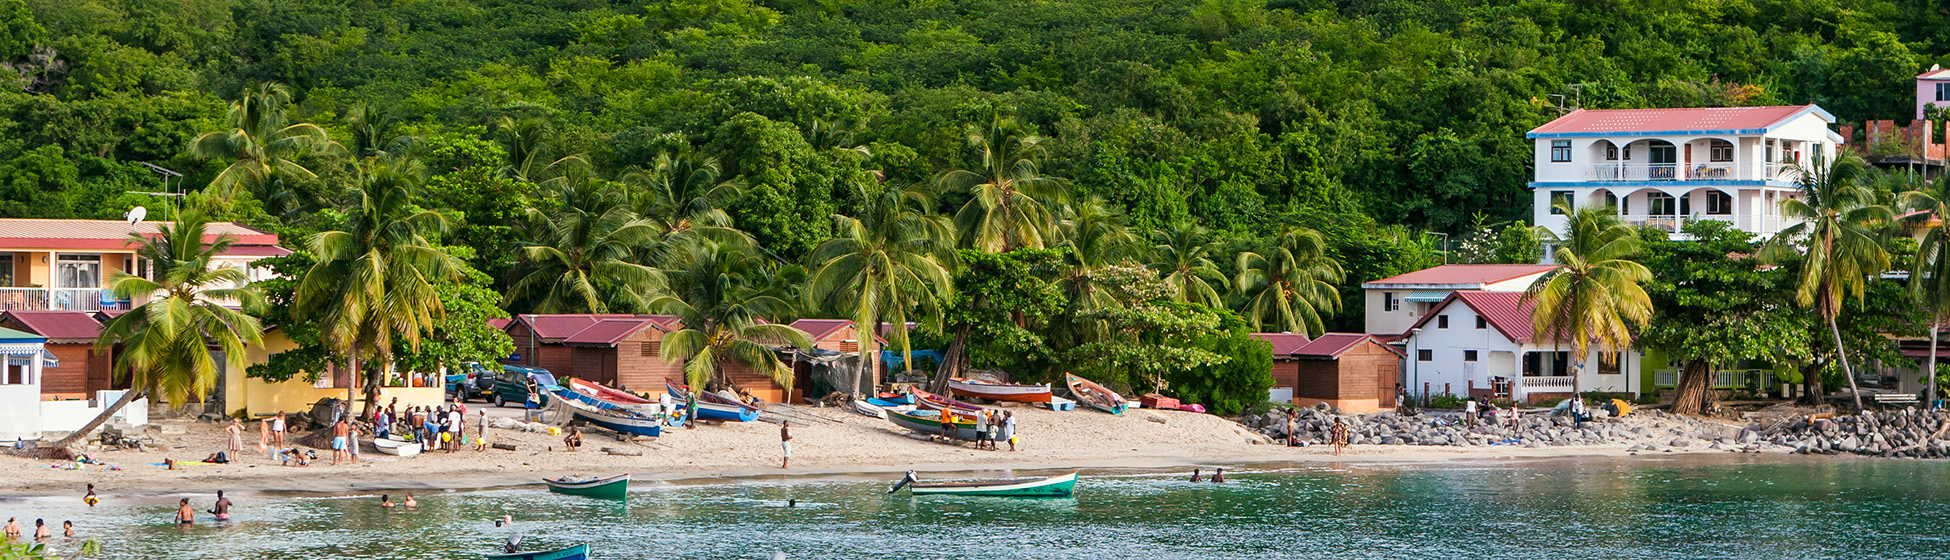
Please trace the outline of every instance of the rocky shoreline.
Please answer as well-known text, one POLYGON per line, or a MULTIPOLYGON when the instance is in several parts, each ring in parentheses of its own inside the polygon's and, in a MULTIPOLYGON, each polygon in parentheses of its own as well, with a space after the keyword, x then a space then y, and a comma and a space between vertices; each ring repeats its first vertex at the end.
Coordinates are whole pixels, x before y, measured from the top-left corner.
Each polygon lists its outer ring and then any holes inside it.
MULTIPOLYGON (((1663 452, 1678 450, 1723 450, 1733 452, 1794 451, 1797 446, 1784 443, 1784 438, 1764 437, 1762 427, 1737 425, 1670 414, 1660 411, 1639 411, 1620 418, 1595 418, 1578 426, 1567 415, 1525 414, 1520 425, 1480 422, 1471 428, 1456 414, 1422 414, 1403 417, 1392 411, 1368 414, 1339 414, 1324 408, 1300 408, 1297 429, 1300 441, 1310 445, 1327 445, 1333 421, 1338 418, 1348 425, 1350 445, 1450 446, 1465 447, 1505 445, 1530 448, 1565 446, 1628 445, 1628 451, 1663 452)), ((1242 426, 1280 442, 1286 437, 1286 411, 1276 410, 1264 414, 1244 416, 1236 419, 1242 426)))
POLYGON ((1744 431, 1755 434, 1767 441, 1802 454, 1849 454, 1893 458, 1950 458, 1950 414, 1944 411, 1928 412, 1908 408, 1903 410, 1865 413, 1844 416, 1822 417, 1805 416, 1775 423, 1770 426, 1751 425, 1744 431))

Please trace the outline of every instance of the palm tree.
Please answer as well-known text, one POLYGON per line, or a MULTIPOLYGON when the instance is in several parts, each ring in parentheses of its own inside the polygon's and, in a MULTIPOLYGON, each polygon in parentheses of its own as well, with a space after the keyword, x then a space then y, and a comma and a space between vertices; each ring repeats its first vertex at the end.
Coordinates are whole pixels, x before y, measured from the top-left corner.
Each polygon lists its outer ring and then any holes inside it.
POLYGON ((228 198, 240 190, 251 192, 267 205, 284 209, 294 206, 291 192, 283 185, 287 178, 306 179, 316 178, 316 174, 295 161, 303 156, 314 153, 337 155, 342 149, 323 128, 307 123, 287 124, 285 112, 291 100, 291 91, 287 86, 277 83, 263 83, 230 104, 226 117, 226 129, 201 134, 191 144, 190 153, 198 158, 230 160, 229 164, 210 183, 211 192, 228 198))
POLYGON ((1042 248, 1054 244, 1056 208, 1067 198, 1060 180, 1040 175, 1035 158, 1043 155, 1043 138, 1026 133, 1013 119, 996 116, 987 127, 968 125, 967 144, 981 153, 980 170, 951 170, 937 176, 937 183, 948 190, 967 191, 972 196, 956 216, 955 221, 963 245, 994 253, 1005 252, 1020 248, 1042 248))
MULTIPOLYGON (((395 335, 417 351, 422 334, 430 332, 445 313, 432 284, 460 280, 461 263, 437 247, 435 240, 449 231, 451 222, 446 215, 416 206, 417 189, 426 176, 425 165, 413 158, 388 153, 365 159, 359 167, 356 207, 347 208, 339 230, 322 232, 305 240, 315 262, 297 285, 294 311, 299 318, 317 317, 330 350, 342 356, 355 380, 362 374, 361 360, 370 358, 383 374, 391 362, 395 335)), ((381 375, 365 375, 363 384, 366 411, 376 406, 381 375)), ((347 387, 348 401, 353 400, 351 387, 347 387)))
POLYGON ((1927 226, 1912 267, 1909 286, 1919 302, 1931 312, 1931 345, 1925 368, 1926 402, 1933 408, 1937 398, 1937 350, 1939 333, 1946 318, 1950 318, 1950 226, 1946 226, 1945 219, 1950 217, 1950 180, 1939 179, 1935 183, 1904 193, 1902 199, 1905 207, 1926 212, 1926 216, 1934 217, 1935 221, 1927 226))
POLYGON ((1336 312, 1341 304, 1335 285, 1345 276, 1342 267, 1330 254, 1324 237, 1314 230, 1294 228, 1279 236, 1264 255, 1257 252, 1241 252, 1237 258, 1238 273, 1234 283, 1243 302, 1240 313, 1255 330, 1264 330, 1269 326, 1283 331, 1318 336, 1323 333, 1322 316, 1336 312))
POLYGON ((687 152, 659 154, 650 170, 634 170, 624 174, 620 181, 638 187, 639 194, 634 204, 637 215, 654 223, 663 237, 703 237, 723 243, 750 242, 749 236, 733 227, 733 221, 724 209, 743 196, 743 189, 731 180, 720 181, 722 170, 717 158, 687 152))
POLYGON ((1154 231, 1150 265, 1175 291, 1174 301, 1194 303, 1219 308, 1223 302, 1218 289, 1230 287, 1211 257, 1217 250, 1216 244, 1207 240, 1209 233, 1207 229, 1192 223, 1180 223, 1167 230, 1154 231))
POLYGON ((1094 272, 1120 263, 1137 254, 1140 240, 1129 228, 1123 214, 1100 199, 1092 198, 1065 210, 1060 229, 1062 243, 1073 265, 1062 281, 1077 311, 1093 311, 1116 305, 1116 301, 1097 289, 1092 277, 1094 272))
MULTIPOLYGON (((938 326, 942 320, 941 303, 950 297, 954 282, 944 262, 953 257, 948 249, 953 243, 952 226, 944 217, 927 213, 935 201, 927 193, 895 185, 883 185, 870 179, 855 183, 864 208, 853 217, 834 214, 837 236, 818 247, 811 257, 818 267, 812 277, 808 298, 812 303, 843 312, 853 321, 862 341, 863 368, 872 369, 876 348, 873 334, 882 321, 892 324, 889 341, 899 347, 911 372, 912 354, 906 327, 910 308, 921 312, 922 324, 938 326)), ((851 390, 858 391, 860 372, 857 368, 851 390)))
POLYGON ((1829 326, 1842 371, 1849 384, 1858 410, 1863 406, 1836 320, 1842 310, 1845 296, 1863 297, 1869 277, 1889 269, 1891 258, 1877 230, 1894 219, 1889 207, 1876 204, 1876 193, 1861 183, 1868 167, 1858 156, 1842 155, 1829 166, 1823 153, 1815 152, 1812 167, 1797 171, 1799 196, 1780 201, 1783 217, 1800 222, 1777 233, 1768 243, 1768 253, 1779 256, 1799 243, 1806 252, 1795 294, 1798 305, 1812 307, 1829 326))
POLYGON ((247 346, 262 344, 260 323, 252 314, 221 305, 225 300, 242 303, 244 309, 258 309, 263 303, 261 294, 248 284, 247 274, 236 266, 219 264, 215 259, 235 242, 229 235, 221 235, 205 244, 206 219, 201 211, 189 210, 174 225, 162 225, 157 236, 130 235, 140 257, 149 261, 154 281, 122 272, 110 279, 110 287, 120 296, 149 300, 145 304, 106 323, 96 345, 104 351, 119 341, 124 346, 114 362, 115 373, 127 379, 131 389, 91 421, 54 444, 64 450, 100 426, 130 402, 148 395, 179 403, 201 400, 218 382, 219 366, 208 349, 212 343, 224 352, 226 368, 240 372, 247 364, 247 346))
MULTIPOLYGON (((1652 281, 1650 269, 1630 259, 1641 248, 1637 232, 1621 222, 1609 209, 1591 208, 1575 209, 1561 200, 1554 205, 1568 219, 1563 235, 1545 229, 1540 235, 1555 248, 1552 256, 1560 267, 1538 278, 1525 292, 1524 299, 1535 303, 1532 320, 1535 331, 1557 343, 1569 341, 1579 364, 1589 353, 1592 342, 1597 342, 1603 360, 1612 360, 1633 341, 1631 329, 1645 327, 1652 315, 1652 302, 1641 284, 1652 281)), ((1581 393, 1578 376, 1573 375, 1573 394, 1581 393)))
POLYGON ((511 285, 508 301, 533 301, 533 311, 540 313, 607 313, 620 306, 635 311, 647 308, 649 300, 663 291, 664 279, 659 271, 640 262, 661 246, 662 235, 656 222, 639 218, 628 208, 625 192, 589 178, 583 171, 571 171, 543 183, 557 196, 560 206, 552 215, 530 207, 524 217, 530 228, 530 242, 520 248, 520 270, 527 271, 511 285))
POLYGON ((546 120, 535 117, 522 118, 504 117, 494 123, 498 139, 503 148, 507 162, 500 170, 504 176, 523 182, 533 182, 532 174, 537 163, 551 161, 545 158, 552 147, 548 139, 552 132, 546 120))
POLYGON ((790 391, 794 375, 769 346, 779 343, 803 350, 813 346, 807 334, 793 327, 767 322, 791 312, 788 301, 755 288, 754 281, 761 261, 745 249, 707 242, 695 243, 670 258, 665 270, 671 284, 671 294, 660 296, 648 303, 653 311, 676 316, 684 328, 667 336, 661 346, 660 358, 682 364, 688 384, 699 389, 711 382, 729 383, 725 368, 733 363, 765 375, 790 391))

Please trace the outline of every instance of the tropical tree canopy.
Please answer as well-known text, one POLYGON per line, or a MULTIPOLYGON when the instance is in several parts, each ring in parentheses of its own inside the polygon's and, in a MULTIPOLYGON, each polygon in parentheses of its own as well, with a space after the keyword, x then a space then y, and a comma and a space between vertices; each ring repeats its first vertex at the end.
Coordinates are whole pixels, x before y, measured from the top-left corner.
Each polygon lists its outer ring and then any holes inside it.
MULTIPOLYGON (((834 215, 837 237, 824 243, 814 252, 811 260, 819 265, 812 275, 807 295, 814 306, 834 310, 853 320, 859 333, 875 333, 882 322, 890 324, 887 338, 903 352, 903 364, 912 369, 912 350, 907 323, 914 318, 925 328, 941 329, 943 317, 942 305, 953 296, 953 279, 945 262, 952 258, 953 228, 945 217, 928 213, 934 202, 930 194, 915 188, 864 181, 857 186, 865 203, 856 217, 834 215)), ((862 334, 862 352, 873 353, 873 337, 862 334)))
POLYGON ((804 349, 813 346, 809 336, 798 329, 771 321, 789 314, 793 308, 789 301, 759 289, 755 281, 763 264, 744 250, 702 241, 673 256, 665 268, 670 284, 670 293, 651 300, 648 306, 655 312, 675 316, 683 328, 666 336, 660 348, 661 359, 682 364, 688 384, 696 388, 729 383, 728 368, 742 367, 765 376, 790 391, 794 375, 771 348, 776 345, 804 349))
POLYGON ((334 156, 343 150, 322 127, 307 123, 287 123, 286 114, 292 99, 290 87, 279 83, 262 83, 230 104, 225 116, 226 129, 203 133, 192 142, 190 152, 200 158, 231 162, 208 183, 211 192, 220 196, 231 196, 238 192, 248 192, 275 208, 284 208, 296 205, 293 195, 284 182, 313 179, 318 175, 297 161, 311 154, 334 156))
POLYGON ((953 170, 942 173, 936 179, 938 184, 953 191, 967 193, 969 199, 954 219, 963 245, 991 252, 1004 252, 1020 248, 1044 248, 1055 244, 1060 233, 1057 229, 1057 210, 1068 198, 1061 180, 1040 174, 1036 158, 1043 156, 1044 138, 1029 133, 1012 118, 996 116, 985 126, 969 125, 966 134, 967 145, 978 153, 979 168, 972 170, 953 170))
POLYGON ((1274 240, 1271 246, 1259 252, 1242 252, 1236 257, 1238 274, 1235 285, 1241 303, 1240 314, 1255 330, 1263 332, 1270 328, 1283 332, 1303 333, 1315 337, 1324 333, 1322 317, 1339 310, 1340 298, 1335 285, 1343 279, 1343 269, 1329 252, 1327 242, 1317 231, 1296 228, 1282 234, 1274 240))

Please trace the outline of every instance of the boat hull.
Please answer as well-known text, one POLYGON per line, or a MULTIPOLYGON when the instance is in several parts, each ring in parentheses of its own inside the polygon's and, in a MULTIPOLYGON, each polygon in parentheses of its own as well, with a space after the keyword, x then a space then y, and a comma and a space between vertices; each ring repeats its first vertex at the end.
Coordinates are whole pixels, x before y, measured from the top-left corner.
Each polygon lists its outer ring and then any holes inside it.
POLYGON ((959 401, 943 396, 916 390, 913 394, 916 406, 921 409, 940 411, 953 410, 958 414, 971 414, 985 410, 975 405, 959 401))
POLYGON ((625 499, 627 495, 627 488, 630 478, 630 474, 626 473, 618 476, 587 481, 565 482, 559 479, 543 479, 544 483, 548 486, 551 492, 572 495, 606 499, 625 499))
POLYGON ((1120 416, 1128 408, 1128 402, 1120 396, 1096 383, 1072 374, 1066 374, 1066 381, 1072 394, 1086 405, 1101 411, 1120 416))
POLYGON ((951 379, 949 383, 950 392, 958 396, 987 399, 991 400, 1032 403, 1047 403, 1051 401, 1052 391, 1048 385, 1030 385, 978 383, 964 379, 951 379))
POLYGON ((1049 478, 990 481, 956 482, 914 482, 908 486, 915 495, 948 495, 1002 497, 1068 497, 1073 495, 1078 473, 1072 473, 1049 478))
POLYGON ((418 442, 409 442, 382 438, 374 440, 374 445, 380 453, 390 455, 402 457, 410 457, 419 454, 422 450, 422 444, 418 442))
POLYGON ((557 550, 506 554, 483 554, 485 560, 588 560, 588 545, 584 544, 557 550))
POLYGON ((570 407, 576 418, 595 425, 618 432, 637 436, 660 437, 663 425, 662 418, 632 415, 625 411, 610 411, 588 403, 585 396, 563 388, 558 394, 565 405, 570 407))
MULTIPOLYGON (((886 418, 897 425, 919 433, 934 435, 943 434, 943 426, 937 411, 935 414, 926 414, 933 411, 916 410, 911 412, 904 412, 892 410, 886 410, 886 418)), ((953 424, 955 438, 966 440, 975 440, 974 422, 957 422, 953 424)))
POLYGON ((757 421, 762 413, 761 409, 740 403, 727 403, 720 397, 706 393, 691 393, 687 388, 667 382, 667 391, 674 399, 687 403, 694 402, 697 407, 694 417, 703 420, 746 422, 757 421))

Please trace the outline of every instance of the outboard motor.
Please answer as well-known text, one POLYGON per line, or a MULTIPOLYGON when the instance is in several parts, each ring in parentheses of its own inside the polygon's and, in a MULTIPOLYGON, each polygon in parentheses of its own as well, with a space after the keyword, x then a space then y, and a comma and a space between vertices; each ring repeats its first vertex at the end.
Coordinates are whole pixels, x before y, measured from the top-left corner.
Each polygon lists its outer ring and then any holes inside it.
POLYGON ((891 494, 898 492, 903 488, 917 480, 916 474, 912 471, 907 471, 906 475, 886 493, 891 494))
POLYGON ((517 534, 509 537, 504 545, 504 553, 512 554, 518 552, 520 543, 522 539, 521 535, 517 534))

